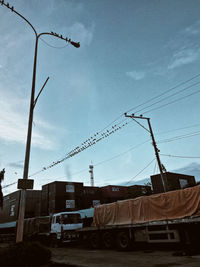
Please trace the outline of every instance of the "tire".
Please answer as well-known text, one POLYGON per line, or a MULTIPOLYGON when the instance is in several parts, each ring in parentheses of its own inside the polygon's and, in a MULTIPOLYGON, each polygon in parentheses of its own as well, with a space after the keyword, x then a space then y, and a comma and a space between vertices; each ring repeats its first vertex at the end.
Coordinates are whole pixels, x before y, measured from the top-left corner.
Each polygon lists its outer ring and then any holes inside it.
POLYGON ((93 234, 92 232, 89 238, 90 247, 93 249, 97 249, 100 248, 100 238, 98 233, 94 232, 93 234))
POLYGON ((118 233, 117 236, 117 246, 119 250, 123 250, 124 251, 130 249, 131 242, 128 232, 122 231, 118 233))
POLYGON ((102 241, 104 248, 109 249, 111 249, 113 246, 113 238, 112 233, 107 231, 108 232, 104 232, 102 236, 102 241))

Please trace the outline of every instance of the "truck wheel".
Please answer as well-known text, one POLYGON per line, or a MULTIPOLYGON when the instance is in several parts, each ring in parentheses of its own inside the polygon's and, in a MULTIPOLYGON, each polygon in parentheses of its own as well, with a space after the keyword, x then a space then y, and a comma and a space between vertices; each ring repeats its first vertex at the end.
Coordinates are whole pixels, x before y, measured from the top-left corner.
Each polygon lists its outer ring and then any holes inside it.
POLYGON ((131 241, 130 242, 129 234, 127 232, 123 231, 121 233, 120 231, 117 235, 117 246, 119 250, 126 250, 130 249, 130 245, 131 241))
POLYGON ((113 242, 113 238, 111 233, 109 232, 104 232, 102 236, 103 246, 107 249, 108 249, 112 248, 113 242))
POLYGON ((94 249, 98 249, 100 246, 100 238, 98 233, 91 233, 90 237, 89 238, 90 243, 90 247, 94 249))

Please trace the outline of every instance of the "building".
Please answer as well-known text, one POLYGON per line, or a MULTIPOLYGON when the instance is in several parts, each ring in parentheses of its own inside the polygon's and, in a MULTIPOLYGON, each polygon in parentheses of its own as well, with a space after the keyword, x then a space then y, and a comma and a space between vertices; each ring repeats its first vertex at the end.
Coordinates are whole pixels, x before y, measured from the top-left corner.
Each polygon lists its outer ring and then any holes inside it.
MULTIPOLYGON (((0 223, 15 221, 17 220, 18 216, 19 207, 20 199, 20 195, 21 191, 19 190, 8 195, 3 198, 3 209, 0 209, 0 223)), ((41 190, 27 190, 26 192, 25 211, 25 218, 35 217, 36 216, 40 216, 41 202, 41 190)))
MULTIPOLYGON (((182 174, 167 172, 164 173, 164 178, 166 186, 166 190, 169 191, 175 190, 191 186, 195 186, 196 184, 195 177, 193 176, 182 174)), ((151 176, 151 180, 153 189, 153 193, 160 193, 164 192, 161 176, 162 175, 159 174, 151 176)))

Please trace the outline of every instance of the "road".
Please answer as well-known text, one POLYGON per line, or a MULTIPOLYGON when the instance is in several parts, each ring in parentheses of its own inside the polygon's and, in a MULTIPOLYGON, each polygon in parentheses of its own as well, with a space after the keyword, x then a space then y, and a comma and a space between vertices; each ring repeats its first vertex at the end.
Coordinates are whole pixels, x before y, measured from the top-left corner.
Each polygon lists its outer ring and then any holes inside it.
POLYGON ((64 247, 60 248, 52 248, 52 258, 53 262, 62 263, 68 264, 69 266, 88 267, 134 267, 161 267, 176 266, 199 267, 200 265, 200 255, 194 256, 173 256, 173 251, 161 251, 157 250, 151 251, 133 251, 123 252, 112 250, 92 250, 79 248, 69 247, 64 247))

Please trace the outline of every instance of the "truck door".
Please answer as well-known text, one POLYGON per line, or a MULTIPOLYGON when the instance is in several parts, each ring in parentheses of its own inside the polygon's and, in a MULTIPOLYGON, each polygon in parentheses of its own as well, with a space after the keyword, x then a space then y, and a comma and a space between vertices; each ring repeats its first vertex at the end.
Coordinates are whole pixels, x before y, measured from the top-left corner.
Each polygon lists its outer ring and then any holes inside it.
POLYGON ((53 215, 51 227, 51 232, 52 234, 56 234, 57 235, 57 239, 60 239, 61 233, 61 224, 60 215, 55 215, 54 217, 53 215))

